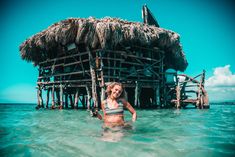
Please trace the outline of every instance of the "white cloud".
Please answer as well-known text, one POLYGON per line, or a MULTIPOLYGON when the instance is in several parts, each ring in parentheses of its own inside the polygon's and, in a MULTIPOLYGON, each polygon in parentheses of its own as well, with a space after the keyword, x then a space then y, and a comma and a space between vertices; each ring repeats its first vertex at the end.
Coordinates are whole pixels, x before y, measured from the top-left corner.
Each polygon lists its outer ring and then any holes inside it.
POLYGON ((207 78, 205 86, 206 85, 208 87, 231 87, 231 86, 235 87, 235 74, 232 74, 231 70, 230 72, 230 65, 227 65, 223 67, 218 67, 214 69, 214 75, 208 79, 207 78))
POLYGON ((218 67, 214 69, 214 75, 208 78, 205 82, 206 89, 209 95, 211 101, 220 101, 235 100, 235 74, 232 73, 230 69, 230 65, 227 65, 223 67, 218 67))

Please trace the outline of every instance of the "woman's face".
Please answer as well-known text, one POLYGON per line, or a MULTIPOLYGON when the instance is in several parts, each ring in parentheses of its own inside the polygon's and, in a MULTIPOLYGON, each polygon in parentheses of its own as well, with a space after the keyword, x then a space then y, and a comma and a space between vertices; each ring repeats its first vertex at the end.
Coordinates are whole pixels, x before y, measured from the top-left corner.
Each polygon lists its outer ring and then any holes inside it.
POLYGON ((115 85, 111 90, 111 97, 117 99, 122 93, 122 87, 118 85, 115 85))

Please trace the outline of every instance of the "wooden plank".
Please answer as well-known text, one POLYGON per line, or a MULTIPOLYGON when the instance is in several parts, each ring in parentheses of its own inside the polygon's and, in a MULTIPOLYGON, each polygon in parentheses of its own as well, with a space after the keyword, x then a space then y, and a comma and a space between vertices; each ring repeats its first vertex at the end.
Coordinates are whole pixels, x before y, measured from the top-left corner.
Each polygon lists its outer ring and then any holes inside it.
POLYGON ((74 83, 87 82, 91 81, 91 79, 82 79, 80 80, 67 80, 59 81, 45 82, 37 82, 37 84, 44 84, 45 85, 50 84, 54 84, 67 83, 74 83))
POLYGON ((49 59, 45 61, 39 63, 39 65, 41 65, 47 63, 61 60, 74 57, 79 56, 85 55, 89 53, 87 52, 83 52, 81 53, 75 54, 62 57, 55 58, 53 59, 49 59))
MULTIPOLYGON (((70 75, 81 74, 84 72, 82 71, 77 71, 75 72, 65 73, 52 75, 48 76, 42 76, 38 77, 38 79, 49 78, 47 77, 51 77, 55 76, 53 77, 58 76, 63 76, 70 75)), ((89 73, 89 70, 85 70, 85 73, 89 73)))

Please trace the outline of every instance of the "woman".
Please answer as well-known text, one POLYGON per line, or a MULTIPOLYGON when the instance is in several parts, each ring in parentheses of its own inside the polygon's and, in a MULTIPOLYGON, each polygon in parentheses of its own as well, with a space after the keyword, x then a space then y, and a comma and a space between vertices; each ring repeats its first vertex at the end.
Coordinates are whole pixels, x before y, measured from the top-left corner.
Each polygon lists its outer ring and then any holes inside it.
POLYGON ((103 112, 103 116, 105 128, 106 127, 125 126, 124 115, 124 108, 128 109, 129 111, 132 115, 132 121, 135 122, 137 118, 136 112, 129 102, 124 99, 124 96, 123 87, 121 83, 113 82, 107 86, 106 95, 107 93, 107 99, 103 101, 102 100, 101 107, 103 112))

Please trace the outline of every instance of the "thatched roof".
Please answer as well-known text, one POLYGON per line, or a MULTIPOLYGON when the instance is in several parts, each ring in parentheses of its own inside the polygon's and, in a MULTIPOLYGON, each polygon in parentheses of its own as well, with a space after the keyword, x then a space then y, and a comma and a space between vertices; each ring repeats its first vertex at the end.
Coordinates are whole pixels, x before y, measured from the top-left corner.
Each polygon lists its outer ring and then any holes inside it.
POLYGON ((127 46, 136 45, 149 48, 157 47, 165 51, 166 55, 166 63, 167 67, 172 68, 176 70, 184 71, 187 66, 187 62, 180 43, 180 38, 178 34, 169 30, 152 26, 137 22, 130 22, 115 18, 105 18, 101 19, 89 18, 88 19, 82 18, 70 18, 72 19, 67 19, 54 24, 47 29, 40 32, 23 42, 20 46, 21 55, 22 59, 28 61, 32 61, 36 65, 41 61, 45 60, 50 57, 49 53, 55 53, 65 45, 72 43, 80 44, 82 43, 88 45, 92 49, 96 49, 100 48, 105 49, 116 49, 118 46, 123 45, 127 46))

